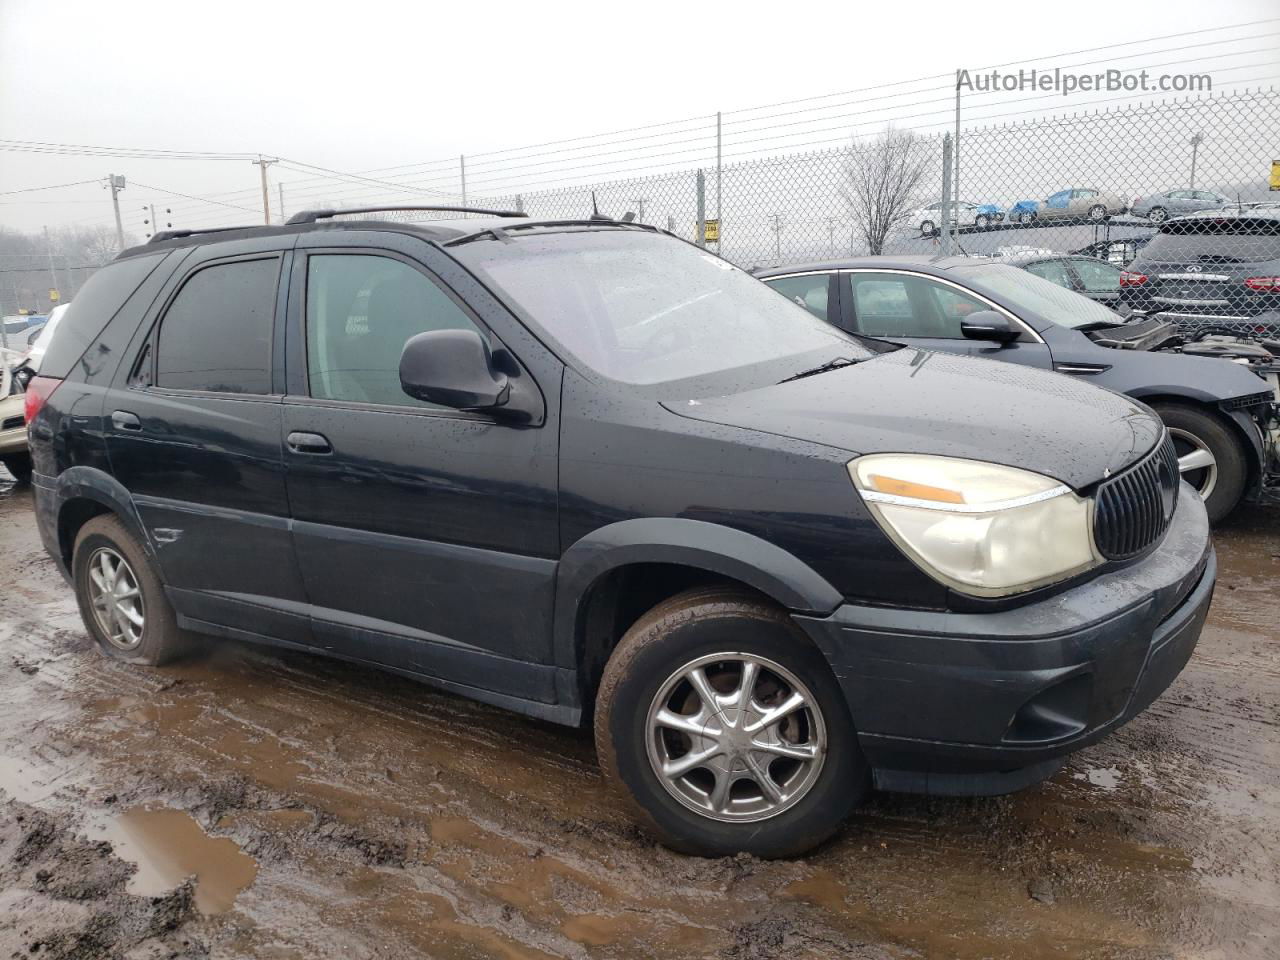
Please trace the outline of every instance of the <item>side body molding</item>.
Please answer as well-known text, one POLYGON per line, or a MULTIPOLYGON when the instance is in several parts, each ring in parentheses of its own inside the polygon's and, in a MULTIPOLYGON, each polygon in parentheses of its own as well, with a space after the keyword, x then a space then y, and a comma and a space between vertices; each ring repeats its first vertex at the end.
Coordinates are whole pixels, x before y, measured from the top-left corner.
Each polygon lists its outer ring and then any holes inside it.
POLYGON ((557 576, 554 628, 554 660, 557 666, 577 670, 575 643, 583 602, 596 582, 612 570, 634 563, 667 563, 684 565, 736 579, 756 589, 793 611, 829 615, 843 602, 841 594, 826 580, 793 554, 752 534, 705 521, 675 518, 635 518, 604 526, 578 540, 562 555, 557 576))

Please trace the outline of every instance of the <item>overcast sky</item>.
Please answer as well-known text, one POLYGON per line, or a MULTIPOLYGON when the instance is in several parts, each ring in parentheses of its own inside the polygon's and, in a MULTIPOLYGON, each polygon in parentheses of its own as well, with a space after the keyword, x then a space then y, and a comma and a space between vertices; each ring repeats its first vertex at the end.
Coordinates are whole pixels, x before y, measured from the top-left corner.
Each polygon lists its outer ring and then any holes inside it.
MULTIPOLYGON (((908 116, 945 107, 909 108, 941 97, 909 99, 914 91, 939 90, 939 74, 1279 16, 1274 0, 1034 3, 1026 2, 862 4, 761 3, 545 3, 233 2, 68 2, 0 0, 0 139, 59 143, 264 154, 350 172, 437 161, 420 169, 421 182, 455 191, 457 154, 473 155, 472 192, 609 175, 630 148, 607 139, 580 164, 563 164, 564 153, 507 170, 486 152, 695 117, 705 119, 632 134, 689 143, 675 134, 697 129, 696 152, 650 150, 658 163, 701 164, 714 143, 706 118, 721 110, 739 126, 738 156, 846 136, 841 119, 851 108, 829 111, 832 124, 813 126, 825 114, 811 110, 772 138, 747 146, 747 121, 813 105, 813 101, 753 114, 745 108, 874 87, 863 95, 908 116), (930 75, 934 81, 897 87, 880 86, 930 75)), ((253 220, 259 171, 246 160, 155 160, 0 152, 0 192, 124 174, 131 184, 121 196, 126 228, 140 234, 143 203, 171 204, 184 223, 253 220), (223 199, 222 207, 176 198, 161 189, 223 199)), ((1164 71, 1209 69, 1220 91, 1239 81, 1279 75, 1275 22, 1260 27, 1106 51, 1164 71), (1234 45, 1196 46, 1230 36, 1234 45)), ((108 191, 91 184, 57 191, 0 195, 0 225, 31 229, 70 222, 111 223, 108 191)), ((280 166, 270 176, 301 195, 332 183, 280 166)), ((1030 109, 1064 113, 1091 98, 1081 94, 1037 101, 1030 109)), ((888 115, 865 111, 856 122, 881 125, 888 115)))

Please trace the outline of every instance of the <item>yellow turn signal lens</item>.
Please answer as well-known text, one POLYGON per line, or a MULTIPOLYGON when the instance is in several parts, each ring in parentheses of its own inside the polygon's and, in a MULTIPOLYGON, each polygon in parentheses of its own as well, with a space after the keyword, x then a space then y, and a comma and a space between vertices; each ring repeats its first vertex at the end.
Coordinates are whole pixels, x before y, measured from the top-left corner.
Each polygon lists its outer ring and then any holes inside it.
POLYGON ((942 503, 961 504, 966 502, 963 494, 957 491, 877 474, 871 474, 867 478, 874 489, 880 492, 897 496, 942 503))

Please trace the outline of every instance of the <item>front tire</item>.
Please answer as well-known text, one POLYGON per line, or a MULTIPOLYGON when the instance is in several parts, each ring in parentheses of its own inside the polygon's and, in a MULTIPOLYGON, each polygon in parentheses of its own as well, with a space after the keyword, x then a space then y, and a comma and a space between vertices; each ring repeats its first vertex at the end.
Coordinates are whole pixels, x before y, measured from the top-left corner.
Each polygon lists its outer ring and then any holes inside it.
POLYGON ((933 221, 929 220, 921 221, 920 228, 920 234, 925 237, 930 237, 934 235, 936 231, 936 227, 933 221))
POLYGON ((1087 219, 1092 222, 1101 222, 1105 219, 1107 214, 1106 207, 1100 204, 1097 204, 1090 207, 1087 212, 1087 219))
POLYGON ((1155 207, 1149 211, 1148 218, 1150 222, 1158 224, 1167 220, 1169 215, 1165 209, 1161 207, 1155 207))
POLYGON ((1204 500, 1210 523, 1216 523, 1225 518, 1240 503, 1248 473, 1243 447, 1229 427, 1212 414, 1188 404, 1162 403, 1152 405, 1168 428, 1178 456, 1181 477, 1194 487, 1204 500))
POLYGON ((142 547, 114 515, 101 515, 86 522, 76 537, 72 566, 76 597, 87 630, 105 655, 126 662, 157 666, 178 658, 190 649, 193 642, 191 636, 177 625, 176 616, 142 547))
POLYGON ((784 611, 741 591, 703 589, 686 592, 654 607, 627 631, 607 663, 597 698, 594 739, 606 779, 628 799, 639 817, 664 844, 680 852, 723 857, 744 851, 765 858, 793 856, 807 851, 829 837, 869 789, 869 775, 843 694, 825 659, 796 628, 784 611))

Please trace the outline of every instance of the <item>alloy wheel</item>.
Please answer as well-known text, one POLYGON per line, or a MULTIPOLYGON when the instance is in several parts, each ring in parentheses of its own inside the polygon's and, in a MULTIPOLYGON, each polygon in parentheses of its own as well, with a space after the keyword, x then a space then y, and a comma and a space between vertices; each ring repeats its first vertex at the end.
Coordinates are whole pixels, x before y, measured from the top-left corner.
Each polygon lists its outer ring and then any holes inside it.
POLYGON ((141 644, 145 625, 145 614, 142 595, 136 575, 123 556, 110 547, 100 547, 91 556, 87 565, 89 599, 97 625, 111 644, 122 650, 133 650, 141 644))
POLYGON ((1169 427, 1169 434, 1173 440, 1181 477, 1197 490, 1202 499, 1207 500, 1216 486, 1218 471, 1216 458, 1211 450, 1202 439, 1184 429, 1169 427))
POLYGON ((793 673, 771 660, 751 654, 727 652, 700 657, 675 670, 660 687, 649 708, 647 723, 647 751, 653 772, 669 794, 686 807, 711 819, 727 822, 749 822, 771 818, 794 806, 812 789, 822 769, 827 749, 825 721, 814 694, 793 673))

